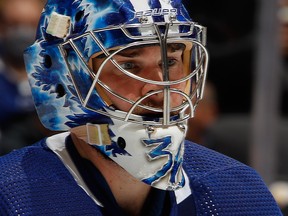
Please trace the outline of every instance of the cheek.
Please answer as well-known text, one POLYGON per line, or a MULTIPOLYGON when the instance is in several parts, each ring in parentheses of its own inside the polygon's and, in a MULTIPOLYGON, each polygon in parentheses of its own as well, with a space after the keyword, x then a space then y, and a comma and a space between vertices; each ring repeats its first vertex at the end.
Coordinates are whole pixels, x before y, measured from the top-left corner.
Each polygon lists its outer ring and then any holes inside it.
MULTIPOLYGON (((173 106, 178 106, 182 104, 185 99, 183 96, 177 93, 171 93, 171 95, 173 106)), ((177 89, 184 92, 186 87, 186 83, 182 83, 177 85, 171 86, 171 87, 175 89, 177 89)))
MULTIPOLYGON (((101 81, 107 85, 114 92, 122 97, 123 97, 129 100, 135 101, 140 97, 140 93, 141 85, 136 81, 131 80, 131 78, 126 78, 125 80, 124 76, 111 75, 109 78, 102 78, 101 81)), ((115 106, 119 109, 123 111, 127 111, 131 108, 131 104, 113 95, 108 92, 106 92, 106 93, 114 105, 115 106)))
POLYGON ((113 90, 114 91, 121 96, 126 98, 132 100, 138 99, 140 96, 141 83, 140 85, 139 82, 136 81, 131 79, 131 78, 126 79, 122 77, 115 79, 114 78, 113 87, 111 85, 111 87, 113 90))
POLYGON ((181 91, 185 91, 185 90, 187 86, 187 82, 183 82, 181 83, 176 85, 172 85, 171 88, 177 89, 181 91))

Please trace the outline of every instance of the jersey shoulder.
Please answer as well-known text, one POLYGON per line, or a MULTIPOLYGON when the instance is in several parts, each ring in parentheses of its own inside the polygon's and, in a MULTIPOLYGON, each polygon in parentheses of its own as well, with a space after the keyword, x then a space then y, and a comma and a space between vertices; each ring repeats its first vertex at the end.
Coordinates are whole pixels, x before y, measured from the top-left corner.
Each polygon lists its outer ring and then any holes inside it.
POLYGON ((5 155, 0 157, 0 182, 5 181, 6 178, 13 179, 17 179, 27 177, 32 177, 36 175, 41 176, 44 174, 47 174, 44 176, 48 176, 47 170, 43 169, 43 164, 46 164, 45 167, 49 166, 58 165, 59 161, 55 160, 55 156, 45 145, 45 138, 33 145, 22 148, 11 152, 5 155))
POLYGON ((192 189, 197 211, 199 215, 209 212, 213 215, 235 215, 236 210, 239 215, 282 215, 282 214, 275 200, 260 175, 252 168, 234 159, 215 151, 188 141, 185 144, 185 150, 183 166, 189 177, 191 190, 192 189))
POLYGON ((241 167, 245 168, 246 169, 251 169, 251 168, 244 164, 239 161, 238 161, 219 152, 213 150, 206 147, 189 141, 185 141, 185 142, 184 165, 190 167, 188 168, 193 169, 193 174, 198 176, 205 175, 208 173, 215 171, 225 170, 230 168, 241 167))
POLYGON ((15 215, 16 213, 20 215, 33 215, 40 212, 44 215, 99 215, 100 209, 81 187, 78 186, 77 183, 66 167, 58 157, 58 156, 49 149, 46 144, 46 138, 36 144, 14 151, 4 156, 0 157, 0 215, 15 215))

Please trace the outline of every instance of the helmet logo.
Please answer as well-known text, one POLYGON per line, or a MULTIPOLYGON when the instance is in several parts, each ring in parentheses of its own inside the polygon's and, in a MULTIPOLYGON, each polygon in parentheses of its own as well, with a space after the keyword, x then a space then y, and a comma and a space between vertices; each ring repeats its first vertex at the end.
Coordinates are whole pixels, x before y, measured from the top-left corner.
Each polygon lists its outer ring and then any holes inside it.
POLYGON ((136 18, 140 18, 144 16, 148 16, 146 17, 153 16, 160 16, 172 14, 177 14, 177 9, 175 8, 170 9, 160 8, 156 8, 154 9, 150 9, 148 10, 135 12, 135 16, 136 18))

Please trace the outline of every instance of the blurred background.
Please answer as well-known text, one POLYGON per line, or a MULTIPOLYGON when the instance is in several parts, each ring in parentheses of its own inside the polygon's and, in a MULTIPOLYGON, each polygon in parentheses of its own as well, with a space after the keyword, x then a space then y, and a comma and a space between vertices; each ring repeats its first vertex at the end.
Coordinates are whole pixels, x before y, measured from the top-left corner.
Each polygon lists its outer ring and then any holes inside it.
POLYGON ((210 61, 208 71, 208 83, 203 101, 198 106, 195 117, 189 123, 189 130, 187 138, 201 144, 225 154, 255 168, 270 188, 283 211, 284 215, 288 215, 287 207, 288 203, 288 104, 287 98, 288 94, 288 0, 245 0, 237 2, 227 0, 211 1, 205 0, 199 1, 183 0, 185 4, 195 21, 207 27, 207 45, 210 56, 210 61))
POLYGON ((36 113, 30 90, 24 65, 23 54, 24 49, 34 42, 36 29, 45 0, 0 0, 0 155, 6 154, 12 150, 31 144, 51 133, 41 125, 36 113))
MULTIPOLYGON (((196 110, 196 115, 189 123, 188 139, 234 158, 256 169, 270 188, 285 215, 287 215, 288 195, 288 103, 287 97, 288 93, 288 0, 243 0, 238 2, 226 0, 213 1, 203 0, 183 0, 184 4, 195 21, 207 27, 207 45, 210 56, 207 83, 204 98, 196 110)), ((0 156, 23 146, 29 145, 50 134, 40 123, 35 112, 30 90, 27 79, 22 56, 23 50, 33 42, 38 21, 45 0, 0 0, 0 156)))

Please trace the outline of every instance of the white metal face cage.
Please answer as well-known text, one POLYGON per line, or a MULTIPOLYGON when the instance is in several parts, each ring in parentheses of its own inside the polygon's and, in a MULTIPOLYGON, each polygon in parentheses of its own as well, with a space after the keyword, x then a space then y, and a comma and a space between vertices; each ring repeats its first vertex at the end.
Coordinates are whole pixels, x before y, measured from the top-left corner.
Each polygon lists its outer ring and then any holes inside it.
POLYGON ((108 27, 87 32, 80 36, 70 39, 59 46, 69 68, 69 72, 80 100, 83 107, 113 118, 120 120, 148 125, 174 125, 182 122, 193 116, 195 108, 200 100, 202 99, 206 76, 208 61, 208 54, 205 47, 206 39, 206 34, 205 27, 199 25, 192 22, 176 22, 164 23, 142 24, 128 24, 108 27), (130 48, 134 48, 139 46, 156 45, 160 45, 161 53, 163 77, 161 81, 147 79, 132 73, 122 68, 120 64, 113 58, 122 51, 130 48), (104 67, 107 62, 112 62, 115 67, 124 74, 143 83, 150 83, 162 87, 160 89, 149 92, 135 101, 133 101, 120 95, 107 85, 101 81, 100 76, 104 67), (185 66, 185 75, 179 79, 175 80, 170 79, 167 52, 169 44, 183 44, 187 47, 183 53, 183 59, 185 66), (95 90, 97 85, 107 92, 131 105, 130 110, 123 115, 120 115, 112 110, 108 105, 103 110, 90 104, 93 95, 98 94, 106 104, 105 97, 95 90), (79 84, 76 77, 75 65, 71 64, 69 58, 71 51, 77 55, 92 80, 92 85, 85 90, 80 86, 86 83, 79 84), (159 93, 163 94, 163 107, 156 107, 142 104, 143 101, 152 96, 159 93), (108 45, 102 35, 117 35, 125 39, 115 46, 108 45), (95 55, 95 53, 104 55, 105 59, 97 71, 92 68, 90 62, 95 55), (183 99, 183 104, 171 108, 171 94, 179 94, 183 99), (157 114, 158 118, 142 115, 135 115, 134 111, 138 107, 157 114), (181 83, 186 83, 186 88, 184 92, 172 86, 181 83), (89 46, 91 54, 84 53, 89 46))

